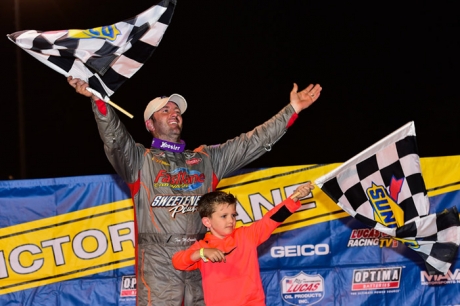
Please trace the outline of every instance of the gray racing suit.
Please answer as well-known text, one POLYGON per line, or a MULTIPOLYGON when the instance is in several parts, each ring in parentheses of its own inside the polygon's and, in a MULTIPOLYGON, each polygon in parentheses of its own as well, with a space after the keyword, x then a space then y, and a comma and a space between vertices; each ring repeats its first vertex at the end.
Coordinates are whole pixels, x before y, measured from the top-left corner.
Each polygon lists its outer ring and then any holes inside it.
POLYGON ((112 108, 99 101, 92 104, 100 135, 104 143, 106 155, 115 170, 129 186, 134 201, 136 226, 137 304, 141 306, 150 305, 156 306, 167 305, 204 305, 200 271, 176 271, 172 265, 172 257, 177 251, 186 249, 196 241, 202 238, 206 230, 196 209, 197 202, 202 194, 215 190, 220 178, 246 165, 271 149, 272 145, 282 136, 298 116, 289 104, 268 121, 252 130, 222 144, 209 146, 204 145, 192 151, 185 150, 179 154, 154 148, 148 149, 134 141, 112 108))

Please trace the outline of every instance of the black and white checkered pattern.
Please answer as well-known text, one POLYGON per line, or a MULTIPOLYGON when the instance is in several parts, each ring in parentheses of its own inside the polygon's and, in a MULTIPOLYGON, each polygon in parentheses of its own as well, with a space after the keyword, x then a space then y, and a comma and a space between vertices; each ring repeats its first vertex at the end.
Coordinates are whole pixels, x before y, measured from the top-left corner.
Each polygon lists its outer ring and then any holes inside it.
POLYGON ((460 224, 459 215, 456 206, 445 210, 440 213, 427 215, 415 221, 406 224, 396 230, 396 237, 404 239, 401 241, 406 243, 406 245, 418 253, 424 260, 429 274, 446 274, 450 267, 460 243, 460 224))
POLYGON ((136 73, 150 57, 160 42, 171 20, 177 0, 163 0, 133 18, 108 26, 84 30, 66 30, 42 32, 33 30, 21 31, 7 35, 9 39, 30 54, 48 66, 66 76, 71 76, 87 81, 91 88, 101 94, 101 98, 108 98, 128 79, 136 73))
POLYGON ((346 162, 339 167, 315 181, 318 186, 334 201, 354 218, 369 226, 398 239, 419 253, 425 261, 430 273, 447 273, 460 242, 460 221, 455 208, 440 214, 428 215, 430 205, 421 171, 416 141, 414 123, 410 122, 404 126, 346 162), (383 216, 377 209, 378 203, 384 203, 385 212, 383 216), (372 198, 372 192, 376 193, 374 187, 379 188, 380 196, 377 200, 372 198), (388 220, 397 220, 394 222, 385 222, 388 220))

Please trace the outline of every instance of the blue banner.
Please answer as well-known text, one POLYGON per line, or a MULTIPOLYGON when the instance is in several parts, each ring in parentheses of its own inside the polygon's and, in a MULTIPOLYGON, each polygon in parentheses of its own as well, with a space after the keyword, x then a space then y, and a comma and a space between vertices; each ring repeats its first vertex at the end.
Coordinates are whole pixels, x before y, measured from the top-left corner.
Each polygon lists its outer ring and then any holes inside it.
MULTIPOLYGON (((113 175, 33 180, 0 181, 0 305, 135 305, 136 285, 134 266, 134 211, 128 188, 118 176, 113 175)), ((302 200, 302 207, 274 232, 270 239, 259 247, 260 269, 268 306, 304 305, 460 305, 460 262, 458 252, 447 274, 438 276, 428 274, 424 262, 418 253, 390 237, 364 225, 344 212, 317 187, 310 195, 302 200)), ((238 226, 244 226, 260 219, 264 213, 290 195, 298 185, 311 181, 335 168, 338 164, 326 165, 312 165, 263 169, 226 178, 219 184, 219 189, 230 191, 237 196, 238 226)), ((430 201, 430 214, 455 206, 460 209, 460 156, 420 159, 430 201)))
POLYGON ((96 176, 0 182, 0 305, 135 305, 133 208, 127 186, 116 176, 104 175, 96 176))

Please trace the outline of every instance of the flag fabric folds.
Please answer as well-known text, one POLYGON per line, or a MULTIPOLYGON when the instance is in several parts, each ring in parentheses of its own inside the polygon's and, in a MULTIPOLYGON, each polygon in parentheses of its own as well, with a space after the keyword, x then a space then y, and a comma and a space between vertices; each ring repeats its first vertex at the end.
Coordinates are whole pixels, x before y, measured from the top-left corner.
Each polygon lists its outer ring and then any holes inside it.
POLYGON ((330 198, 349 214, 366 225, 391 236, 417 252, 425 262, 429 274, 446 274, 454 257, 460 243, 460 222, 456 206, 436 214, 429 214, 430 205, 421 171, 416 139, 414 122, 410 122, 325 175, 314 181, 330 198))
POLYGON ((66 76, 72 76, 86 81, 92 89, 98 92, 104 100, 109 98, 123 83, 137 72, 150 57, 160 42, 171 20, 177 0, 163 0, 138 15, 127 20, 110 25, 84 30, 68 30, 48 31, 44 32, 33 30, 20 31, 7 35, 9 39, 30 54, 51 68, 66 76))

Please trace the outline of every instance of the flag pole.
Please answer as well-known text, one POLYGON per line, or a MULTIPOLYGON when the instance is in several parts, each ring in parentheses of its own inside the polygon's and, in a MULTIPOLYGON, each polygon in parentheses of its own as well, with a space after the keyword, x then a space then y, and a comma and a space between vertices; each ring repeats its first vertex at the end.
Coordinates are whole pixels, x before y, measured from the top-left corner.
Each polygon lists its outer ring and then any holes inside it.
POLYGON ((133 115, 128 112, 113 102, 109 100, 106 101, 104 100, 107 104, 109 104, 120 111, 121 112, 128 116, 128 117, 132 119, 133 117, 133 115))
POLYGON ((108 104, 117 109, 121 112, 127 116, 132 119, 134 116, 122 108, 106 97, 107 98, 102 98, 102 96, 100 93, 93 89, 89 87, 87 87, 86 90, 87 90, 108 104))
POLYGON ((300 192, 297 192, 293 194, 289 197, 292 199, 299 196, 300 194, 300 192))

